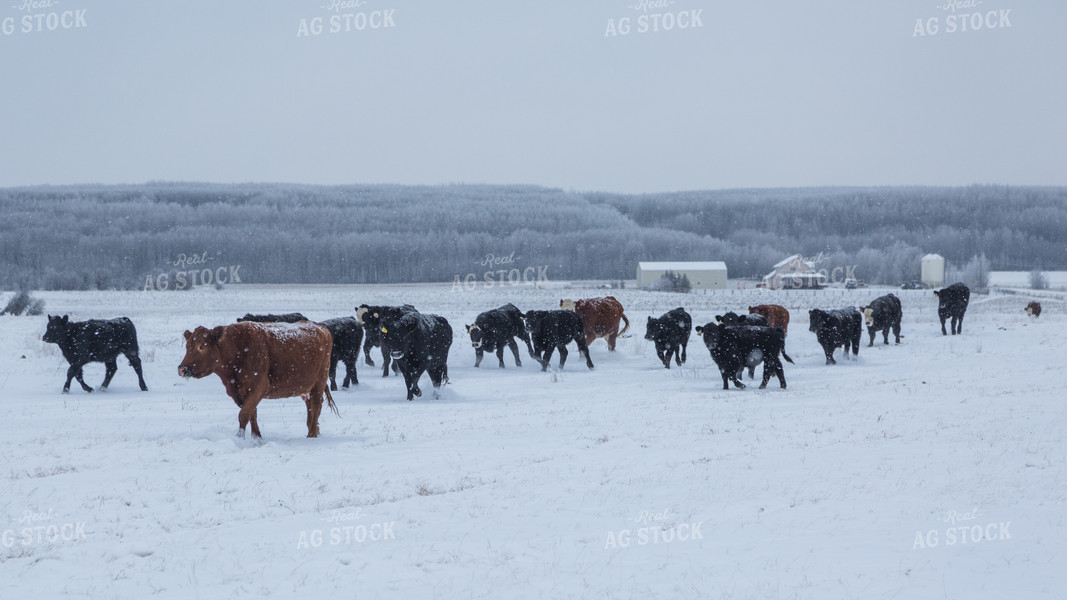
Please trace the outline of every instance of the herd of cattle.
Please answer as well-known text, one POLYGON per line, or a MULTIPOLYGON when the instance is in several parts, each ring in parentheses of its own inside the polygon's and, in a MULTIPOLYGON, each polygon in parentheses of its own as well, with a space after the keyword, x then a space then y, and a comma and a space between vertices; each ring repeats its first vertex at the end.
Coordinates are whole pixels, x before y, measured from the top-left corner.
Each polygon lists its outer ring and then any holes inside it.
MULTIPOLYGON (((307 405, 308 437, 316 437, 324 399, 336 413, 331 391, 337 391, 336 374, 338 362, 347 367, 342 387, 358 384, 356 365, 361 349, 366 365, 375 366, 370 350, 380 347, 383 378, 395 372, 403 375, 409 401, 422 395, 418 382, 424 373, 429 374, 435 392, 448 381, 447 357, 453 340, 453 329, 444 317, 419 312, 414 306, 372 306, 364 304, 355 308, 355 315, 315 323, 299 313, 275 315, 245 315, 234 324, 185 332, 186 354, 178 367, 179 376, 197 378, 219 375, 227 393, 239 407, 240 435, 251 422, 253 436, 261 437, 255 413, 261 399, 301 396, 307 405)), ((505 367, 504 349, 509 347, 517 366, 522 366, 517 339, 524 343, 528 353, 546 371, 555 350, 562 369, 568 356, 567 346, 573 341, 589 369, 594 368, 588 347, 598 338, 606 338, 609 351, 614 351, 617 338, 631 326, 618 299, 610 297, 560 301, 560 309, 521 311, 511 303, 482 313, 465 329, 475 353, 475 367, 479 367, 486 352, 495 352, 501 369, 505 367)), ((786 387, 782 358, 792 363, 785 350, 790 314, 783 306, 769 304, 749 307, 747 315, 728 312, 694 329, 691 315, 679 307, 656 318, 648 316, 645 339, 654 342, 657 356, 665 368, 686 363, 687 345, 692 331, 702 338, 723 379, 723 389, 744 388, 741 377, 746 366, 752 379, 755 367, 763 362, 762 389, 773 375, 786 387)), ((94 390, 83 381, 82 367, 89 362, 103 362, 107 371, 100 389, 106 389, 117 369, 116 358, 124 354, 137 374, 141 390, 146 390, 134 324, 127 318, 73 322, 67 317, 50 315, 43 341, 57 344, 70 365, 62 392, 68 392, 72 378, 88 393, 94 390)), ((888 345, 890 329, 899 345, 902 314, 900 299, 888 293, 862 308, 809 310, 809 328, 825 352, 826 364, 834 364, 834 350, 842 347, 844 358, 858 355, 864 323, 867 327, 872 347, 878 331, 888 345)), ((938 314, 944 336, 948 320, 952 335, 960 334, 970 295, 967 285, 957 283, 933 293, 939 298, 938 314)), ((1025 308, 1028 315, 1040 316, 1041 305, 1033 301, 1025 308)))

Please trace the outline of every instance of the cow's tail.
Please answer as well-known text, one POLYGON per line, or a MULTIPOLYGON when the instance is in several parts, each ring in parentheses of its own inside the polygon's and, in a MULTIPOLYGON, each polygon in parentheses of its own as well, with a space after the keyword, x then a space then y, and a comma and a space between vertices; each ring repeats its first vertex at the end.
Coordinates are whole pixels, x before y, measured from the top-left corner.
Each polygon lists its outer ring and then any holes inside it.
POLYGON ((626 317, 625 314, 622 314, 621 317, 622 320, 625 324, 624 328, 620 331, 618 335, 621 336, 629 329, 630 325, 630 323, 626 317))
POLYGON ((336 416, 340 417, 339 412, 334 401, 330 392, 328 384, 324 389, 324 393, 328 403, 329 407, 333 412, 336 416))
POLYGON ((795 364, 794 362, 786 353, 783 346, 781 353, 785 360, 791 363, 791 364, 795 364))

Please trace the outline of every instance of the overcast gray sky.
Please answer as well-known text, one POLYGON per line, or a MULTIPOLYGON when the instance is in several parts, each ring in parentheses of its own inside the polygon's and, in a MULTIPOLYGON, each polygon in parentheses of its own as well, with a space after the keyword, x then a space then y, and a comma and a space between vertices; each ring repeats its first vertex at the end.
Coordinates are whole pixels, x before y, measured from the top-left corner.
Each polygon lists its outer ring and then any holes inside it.
POLYGON ((529 183, 581 190, 640 192, 741 187, 1003 183, 1067 185, 1067 2, 1023 0, 744 1, 664 0, 530 1, 474 0, 444 1, 350 0, 332 8, 333 0, 50 0, 29 7, 24 0, 6 0, 0 8, 0 185, 167 181, 342 183, 529 183), (343 30, 330 33, 332 16, 343 30))

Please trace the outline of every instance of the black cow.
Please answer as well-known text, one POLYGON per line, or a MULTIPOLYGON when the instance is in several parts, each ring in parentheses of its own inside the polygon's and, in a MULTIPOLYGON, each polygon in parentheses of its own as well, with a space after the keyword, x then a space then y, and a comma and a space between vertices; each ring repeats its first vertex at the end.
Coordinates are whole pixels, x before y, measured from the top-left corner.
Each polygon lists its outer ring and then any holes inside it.
POLYGON ((837 309, 826 311, 819 309, 809 310, 809 331, 816 333, 817 339, 824 351, 826 358, 826 364, 837 364, 832 355, 835 349, 843 346, 844 350, 843 357, 847 360, 850 347, 854 355, 858 355, 858 350, 862 335, 862 316, 854 306, 846 309, 837 309))
MULTIPOLYGON (((418 313, 414 306, 407 304, 398 307, 394 306, 371 306, 363 304, 356 308, 356 319, 364 327, 365 337, 363 350, 366 364, 374 367, 374 363, 370 356, 370 348, 377 346, 381 346, 383 361, 383 377, 389 377, 390 359, 389 353, 382 341, 380 329, 382 318, 392 320, 409 313, 418 313)), ((391 366, 394 373, 398 372, 399 367, 395 364, 391 366)))
POLYGON ((100 390, 106 390, 117 370, 116 358, 120 354, 125 355, 138 377, 140 389, 144 392, 148 389, 143 376, 135 327, 129 318, 123 317, 107 320, 70 321, 68 315, 58 316, 48 315, 48 323, 46 331, 42 338, 44 342, 57 344, 70 365, 62 392, 68 394, 72 378, 76 379, 87 393, 95 391, 83 380, 83 366, 91 362, 104 362, 106 371, 100 390))
POLYGON ((584 325, 580 316, 575 312, 567 310, 531 310, 525 314, 524 319, 526 328, 532 340, 534 351, 534 357, 542 366, 542 372, 547 370, 553 350, 557 349, 560 356, 559 368, 563 369, 568 353, 566 346, 572 340, 576 343, 580 354, 584 354, 588 369, 594 369, 585 340, 584 325))
POLYGON ((649 316, 647 321, 645 339, 654 341, 658 357, 666 368, 670 368, 671 355, 673 354, 676 363, 680 366, 686 362, 687 346, 692 329, 692 317, 680 306, 664 314, 659 319, 649 316))
POLYGON ((940 290, 935 290, 934 293, 939 299, 938 315, 940 320, 943 335, 948 335, 945 326, 946 319, 951 319, 950 327, 953 335, 961 333, 963 318, 969 303, 970 290, 964 283, 955 283, 940 290))
POLYGON ((363 329, 354 317, 341 317, 323 321, 319 323, 330 331, 333 344, 331 354, 329 375, 331 391, 337 391, 336 376, 338 362, 343 362, 346 368, 346 374, 341 387, 348 389, 350 383, 359 385, 356 367, 364 334, 363 329))
POLYGON ((884 343, 888 344, 889 329, 893 330, 896 345, 900 343, 900 334, 902 315, 901 301, 891 293, 875 299, 867 306, 860 309, 864 316, 870 338, 869 347, 873 346, 876 332, 881 331, 883 335, 884 343))
POLYGON ((305 316, 297 312, 277 315, 271 314, 262 314, 256 315, 249 313, 238 319, 237 322, 275 322, 294 323, 302 321, 310 321, 305 316))
POLYGON ((779 358, 779 354, 789 362, 794 363, 784 350, 785 332, 780 328, 756 326, 728 326, 712 322, 696 328, 697 334, 703 337, 704 342, 720 371, 723 381, 723 389, 728 391, 731 380, 737 388, 745 388, 740 378, 745 367, 753 368, 762 361, 764 365, 763 376, 760 389, 765 389, 773 373, 779 379, 781 388, 786 389, 783 366, 779 358))
POLYGON ((755 326, 770 327, 769 320, 765 316, 758 314, 743 314, 739 315, 733 312, 728 312, 723 315, 716 315, 715 319, 717 323, 728 326, 755 326))
MULTIPOLYGON (((715 316, 716 322, 722 325, 729 326, 751 326, 770 327, 770 322, 766 316, 759 314, 751 314, 747 313, 739 315, 732 311, 724 314, 715 316)), ((754 370, 758 363, 748 365, 750 379, 754 379, 754 370)))
POLYGON ((397 318, 389 318, 379 311, 380 328, 383 350, 388 349, 389 355, 398 366, 404 377, 409 401, 422 394, 417 383, 425 371, 429 374, 434 388, 434 397, 438 398, 438 389, 448 380, 447 371, 447 359, 453 336, 452 328, 446 319, 437 315, 406 312, 397 318))
POLYGON ((514 355, 516 366, 521 366, 518 348, 514 338, 517 337, 525 342, 531 358, 534 354, 529 336, 525 328, 521 311, 511 303, 491 310, 479 314, 473 325, 464 325, 476 353, 475 368, 479 367, 485 352, 491 352, 496 351, 500 368, 505 368, 503 357, 504 347, 509 347, 514 355))

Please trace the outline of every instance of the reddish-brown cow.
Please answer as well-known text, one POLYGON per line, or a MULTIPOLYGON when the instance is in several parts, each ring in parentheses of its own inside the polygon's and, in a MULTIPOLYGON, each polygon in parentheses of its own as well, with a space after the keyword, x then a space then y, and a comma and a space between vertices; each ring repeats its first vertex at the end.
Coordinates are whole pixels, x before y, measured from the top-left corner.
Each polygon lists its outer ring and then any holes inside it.
POLYGON ((789 320, 790 316, 788 310, 780 305, 764 304, 765 305, 750 306, 748 309, 750 314, 758 314, 767 318, 771 327, 780 327, 787 334, 789 320))
POLYGON ((565 299, 560 300, 560 309, 574 311, 582 318, 585 338, 587 347, 596 339, 601 337, 606 338, 609 350, 614 352, 617 337, 627 331, 629 327, 629 322, 624 313, 623 305, 615 298, 609 295, 608 297, 575 300, 565 299), (620 319, 625 323, 625 327, 620 332, 619 327, 620 319))
POLYGON ((262 398, 283 398, 301 396, 307 405, 308 438, 317 437, 324 394, 331 409, 338 414, 328 387, 328 381, 332 343, 331 333, 324 327, 307 321, 298 323, 266 323, 244 322, 208 329, 202 326, 185 333, 187 352, 178 369, 179 376, 201 378, 217 373, 224 385, 227 393, 240 408, 239 414, 240 436, 244 437, 246 426, 251 422, 253 437, 261 437, 257 421, 257 407, 262 398))

